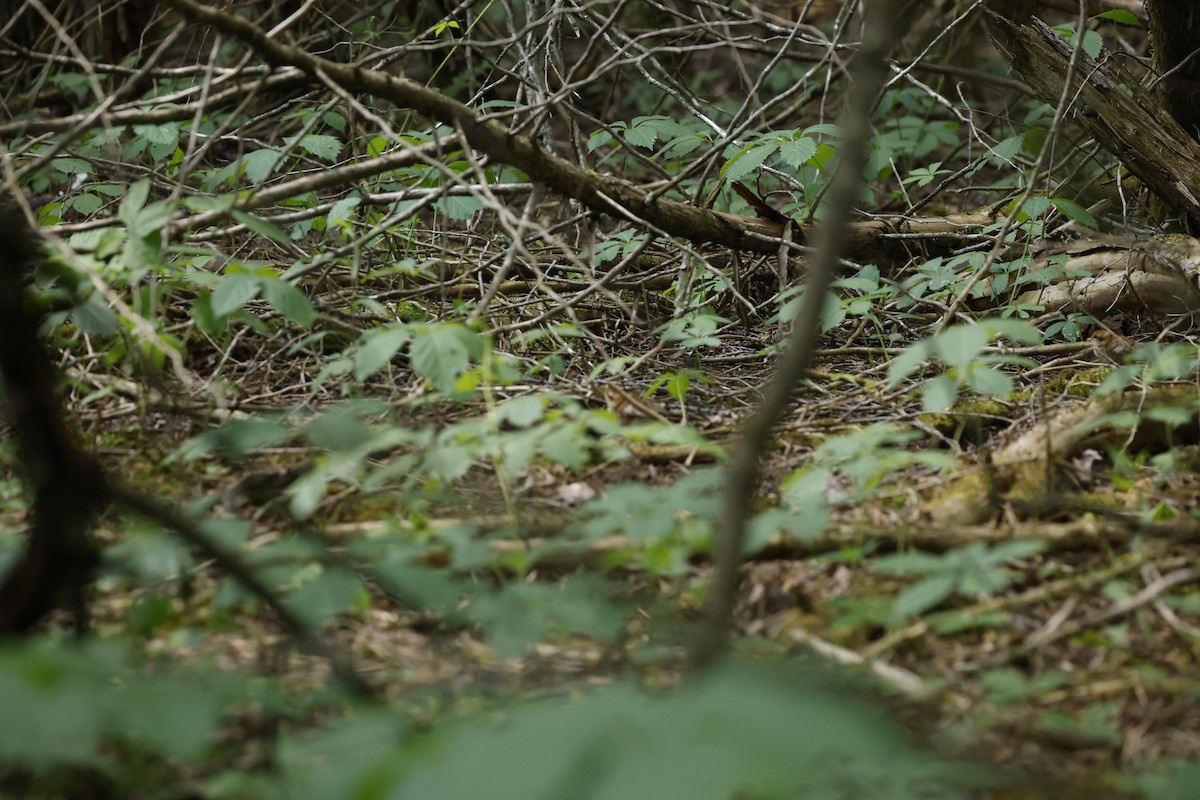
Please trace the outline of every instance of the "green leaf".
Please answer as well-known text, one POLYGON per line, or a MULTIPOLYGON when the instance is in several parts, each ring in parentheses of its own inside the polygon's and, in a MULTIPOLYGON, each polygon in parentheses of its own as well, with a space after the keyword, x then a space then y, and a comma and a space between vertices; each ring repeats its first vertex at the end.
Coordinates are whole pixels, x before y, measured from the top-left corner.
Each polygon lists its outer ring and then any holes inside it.
POLYGON ((929 575, 952 570, 953 566, 949 564, 946 556, 915 551, 909 552, 896 553, 876 558, 870 565, 876 571, 894 575, 929 575))
POLYGON ((130 739, 174 759, 195 759, 203 755, 216 731, 221 718, 220 697, 204 687, 177 681, 155 681, 147 685, 128 686, 126 690, 113 695, 114 712, 119 715, 119 731, 130 739))
POLYGON ((443 731, 440 747, 424 750, 389 797, 401 800, 436 798, 487 798, 491 800, 530 800, 534 798, 687 798, 691 800, 728 800, 735 797, 788 798, 795 800, 896 800, 926 796, 967 797, 972 780, 984 781, 982 772, 965 771, 909 747, 893 722, 809 666, 792 664, 788 670, 725 663, 673 693, 649 694, 626 684, 579 692, 581 696, 514 707, 503 713, 463 721, 443 731))
POLYGON ((1009 164, 1021 150, 1025 139, 1021 136, 1012 136, 998 142, 991 148, 991 152, 993 163, 1002 164, 1009 164))
POLYGON ((280 161, 280 155, 278 151, 272 148, 264 148, 246 154, 241 160, 246 174, 252 184, 259 184, 265 180, 280 161))
POLYGON ((893 612, 898 619, 902 621, 918 615, 942 602, 954 592, 957 579, 952 575, 941 575, 922 580, 907 588, 896 597, 893 606, 893 612))
POLYGON ((311 515, 316 509, 325 495, 330 478, 328 471, 319 468, 312 470, 292 483, 285 492, 290 499, 289 508, 295 519, 304 519, 311 515))
POLYGON ((260 293, 262 280, 257 276, 239 272, 224 275, 211 296, 211 309, 214 316, 219 317, 224 317, 244 307, 244 305, 260 293))
POLYGON ((927 413, 942 413, 952 407, 957 397, 960 386, 959 381, 948 375, 941 375, 925 383, 922 392, 922 409, 927 413))
POLYGON ((497 416, 502 420, 516 427, 522 428, 527 427, 542 419, 546 408, 546 401, 544 397, 536 394, 530 394, 519 397, 513 398, 498 405, 496 409, 497 416))
MULTIPOLYGON (((1021 205, 1017 220, 1022 221, 1039 218, 1050 206, 1050 199, 1042 196, 1032 196, 1021 205)), ((1016 200, 1010 206, 1010 211, 1016 208, 1016 200)))
POLYGON ((310 443, 315 447, 331 451, 347 451, 357 448, 371 440, 373 434, 371 429, 349 409, 335 406, 307 424, 303 429, 303 433, 310 443))
POLYGON ((1054 198, 1051 201, 1055 207, 1069 219, 1093 230, 1098 230, 1098 223, 1094 216, 1083 207, 1074 201, 1064 198, 1054 198))
POLYGON ((483 623, 490 634, 491 642, 503 658, 521 656, 531 646, 552 631, 560 635, 579 634, 611 638, 620 631, 624 620, 620 609, 604 599, 605 584, 599 581, 578 579, 557 586, 538 583, 517 582, 508 584, 486 602, 478 602, 469 609, 470 616, 483 623))
POLYGON ((1007 374, 991 367, 977 367, 967 371, 965 379, 966 385, 976 392, 982 395, 1002 398, 1006 398, 1012 393, 1014 386, 1013 379, 1007 374))
POLYGON ((802 542, 812 542, 826 531, 831 521, 831 516, 823 497, 807 506, 803 512, 789 509, 773 508, 755 515, 748 524, 745 548, 745 555, 756 553, 771 543, 775 536, 781 532, 802 542))
POLYGON ((277 420, 266 418, 251 417, 244 419, 234 419, 217 429, 201 435, 200 439, 209 439, 232 459, 240 459, 250 453, 280 444, 291 436, 291 431, 277 420))
POLYGON ((404 323, 396 323, 370 330, 361 336, 354 352, 354 373, 357 380, 362 381, 387 365, 395 355, 412 337, 409 326, 404 323))
POLYGON ((332 617, 350 610, 358 598, 365 590, 361 581, 354 573, 340 569, 323 570, 316 578, 306 582, 287 596, 287 606, 292 609, 311 626, 320 626, 332 617))
POLYGON ((142 179, 131 185, 119 206, 118 217, 128 225, 132 227, 136 220, 136 215, 145 204, 148 197, 150 184, 149 179, 142 179))
POLYGON ((443 210, 450 219, 458 221, 468 221, 477 213, 486 207, 485 203, 478 198, 471 196, 448 196, 440 199, 435 205, 443 210))
POLYGON ((83 193, 72 198, 68 201, 70 206, 77 212, 86 216, 92 215, 102 207, 103 201, 98 195, 90 193, 83 193))
POLYGON ((125 538, 105 550, 105 559, 120 566, 123 571, 145 583, 164 581, 179 577, 184 570, 192 567, 194 561, 186 547, 155 526, 143 523, 128 531, 125 538))
POLYGON ((899 355, 893 359, 888 368, 887 379, 889 387, 893 387, 910 375, 929 358, 929 341, 919 341, 906 349, 899 355))
POLYGON ((229 212, 233 219, 244 225, 250 230, 280 244, 291 246, 292 240, 288 233, 273 223, 241 210, 233 209, 229 212))
POLYGON ((84 302, 72 309, 71 318, 83 333, 94 335, 112 335, 118 330, 119 316, 97 296, 92 295, 84 302))
POLYGON ((1011 318, 991 318, 977 323, 994 338, 1003 336, 1021 344, 1030 345, 1042 344, 1045 337, 1041 330, 1028 321, 1011 318))
POLYGON ((199 295, 191 305, 191 312, 193 319, 200 330, 210 336, 216 336, 224 330, 228 320, 228 315, 216 315, 212 309, 212 292, 199 295))
POLYGON ((458 377, 470 367, 472 358, 482 357, 484 343, 480 335, 461 325, 454 323, 443 323, 435 326, 422 326, 414 331, 410 352, 413 368, 442 392, 452 393, 458 377))
POLYGON ((546 457, 575 471, 583 468, 590 460, 593 443, 582 426, 559 426, 543 436, 540 443, 540 448, 546 457))
POLYGON ((343 198, 337 201, 330 210, 326 218, 329 226, 349 231, 352 227, 355 216, 355 210, 363 198, 355 194, 343 198))
POLYGON ((738 180, 755 170, 769 157, 777 151, 780 143, 772 141, 764 144, 757 144, 746 147, 734 156, 722 167, 721 172, 722 177, 729 181, 738 180))
POLYGON ((91 175, 94 171, 90 163, 83 159, 68 157, 59 157, 51 160, 51 167, 55 170, 66 175, 73 176, 77 174, 84 174, 91 175))
POLYGON ((960 371, 965 372, 974 360, 980 355, 991 339, 991 332, 981 324, 953 325, 935 339, 932 346, 939 358, 949 366, 960 371))
POLYGON ((598 130, 589 136, 586 147, 589 153, 590 153, 613 142, 613 136, 606 130, 598 130))
POLYGON ((796 170, 805 164, 816 155, 818 147, 816 140, 806 137, 783 141, 779 146, 779 154, 782 161, 796 170))
POLYGON ((1094 18, 1110 20, 1118 24, 1141 28, 1143 27, 1141 21, 1131 12, 1125 9, 1113 9, 1096 15, 1094 18))
POLYGON ((132 129, 135 135, 155 145, 173 145, 178 142, 179 134, 178 126, 170 123, 159 125, 133 125, 132 129))
POLYGON ((331 162, 337 159, 342 148, 342 142, 333 136, 321 134, 312 134, 302 137, 298 144, 305 152, 331 162))
POLYGON ((302 327, 308 328, 316 320, 316 313, 310 301, 305 293, 289 282, 280 278, 261 278, 260 283, 263 296, 284 318, 302 327))
POLYGON ((623 137, 629 144, 648 149, 652 148, 662 135, 672 133, 680 126, 668 117, 657 115, 635 117, 633 121, 625 131, 623 137))

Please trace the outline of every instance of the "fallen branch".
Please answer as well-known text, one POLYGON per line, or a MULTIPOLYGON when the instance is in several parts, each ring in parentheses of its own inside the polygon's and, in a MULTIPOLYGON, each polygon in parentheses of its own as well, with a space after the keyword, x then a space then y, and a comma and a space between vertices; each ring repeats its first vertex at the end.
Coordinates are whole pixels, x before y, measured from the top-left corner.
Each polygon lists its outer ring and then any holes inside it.
MULTIPOLYGON (((596 213, 612 214, 614 204, 632 217, 669 234, 701 244, 717 244, 736 249, 775 255, 784 226, 778 221, 716 212, 693 205, 652 195, 647 189, 585 169, 540 148, 531 138, 514 133, 463 104, 421 84, 383 72, 331 61, 270 38, 262 29, 244 19, 190 0, 163 0, 165 4, 193 22, 209 25, 249 45, 271 64, 297 68, 318 81, 322 76, 349 92, 370 95, 409 109, 458 130, 468 145, 487 155, 491 160, 521 169, 533 181, 578 201, 596 213)), ((929 220, 886 218, 857 223, 848 230, 846 252, 855 255, 876 246, 883 235, 891 233, 953 238, 965 232, 974 232, 996 220, 993 214, 984 211, 929 220)), ((263 205, 252 197, 235 205, 239 211, 263 205)), ((201 221, 192 220, 191 225, 208 224, 214 220, 207 214, 201 221)), ((802 245, 804 237, 800 235, 793 240, 802 245)))
MULTIPOLYGON (((1117 158, 1152 191, 1174 209, 1200 220, 1200 147, 1163 106, 1112 58, 1101 64, 1079 52, 1079 68, 1072 72, 1069 90, 1076 122, 1117 158)), ((1028 83, 1043 101, 1054 104, 1062 97, 1073 45, 1044 23, 1035 19, 1022 26, 990 11, 994 41, 1019 76, 1028 83)))

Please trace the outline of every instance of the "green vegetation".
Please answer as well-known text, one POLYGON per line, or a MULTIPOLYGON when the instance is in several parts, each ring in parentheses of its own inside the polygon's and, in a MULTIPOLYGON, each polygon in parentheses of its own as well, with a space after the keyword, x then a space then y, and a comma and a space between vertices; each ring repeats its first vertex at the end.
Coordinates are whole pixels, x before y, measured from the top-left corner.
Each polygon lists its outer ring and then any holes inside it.
MULTIPOLYGON (((9 413, 0 452, 0 588, 30 608, 52 593, 47 613, 0 613, 0 798, 745 798, 1190 797, 1197 768, 1197 399, 1193 304, 1175 284, 1122 283, 1103 314, 1077 288, 1101 275, 1150 274, 1155 252, 1195 286, 1188 209, 1162 210, 1088 132, 1085 108, 1062 111, 1014 78, 980 8, 933 3, 907 21, 870 119, 841 115, 865 19, 859 4, 630 2, 425 4, 98 2, 107 15, 10 0, 12 24, 0 37, 5 74, 2 158, 10 204, 38 235, 37 264, 0 252, 0 267, 26 287, 23 302, 55 367, 57 406, 82 459, 101 468, 99 514, 81 530, 95 563, 54 555, 45 582, 23 589, 58 463, 21 424, 19 376, 0 363, 9 413), (840 265, 823 302, 816 353, 759 463, 738 597, 732 620, 706 614, 730 498, 729 458, 798 317, 838 169, 860 181, 840 265), (703 668, 690 657, 709 624, 736 632, 728 654, 703 668), (1085 341, 1095 329, 1132 340, 1132 353, 1112 350, 1085 341), (870 126, 866 161, 848 156, 853 125, 870 126), (1055 304, 1043 292, 1065 286, 1077 296, 1055 304)), ((1109 5, 1080 22, 1043 5, 1077 59, 1147 53, 1146 17, 1109 5)))

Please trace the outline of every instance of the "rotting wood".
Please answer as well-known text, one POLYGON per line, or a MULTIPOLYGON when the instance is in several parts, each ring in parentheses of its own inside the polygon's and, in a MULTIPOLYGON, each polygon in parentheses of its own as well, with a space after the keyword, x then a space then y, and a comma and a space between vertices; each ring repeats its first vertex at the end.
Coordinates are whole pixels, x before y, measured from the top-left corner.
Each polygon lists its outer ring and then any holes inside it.
POLYGON ((1083 403, 1064 405, 1048 413, 1038 422, 995 451, 990 463, 950 481, 929 504, 929 514, 934 521, 945 524, 970 525, 981 523, 1001 512, 1000 504, 1037 503, 1061 490, 1066 492, 1070 457, 1088 447, 1102 448, 1107 444, 1119 448, 1130 436, 1129 432, 1100 424, 1103 417, 1123 411, 1145 412, 1153 408, 1184 404, 1195 408, 1197 401, 1196 387, 1187 384, 1165 386, 1143 391, 1132 391, 1097 397, 1083 403))
MULTIPOLYGON (((1153 95, 1147 91, 1113 59, 1099 63, 1080 52, 1069 90, 1075 120, 1149 188, 1176 211, 1200 221, 1200 147, 1153 95)), ((1017 73, 1044 102, 1059 103, 1074 47, 1042 21, 1034 19, 1028 24, 1018 24, 989 11, 995 43, 1017 73)))
POLYGON ((1147 311, 1159 315, 1195 312, 1200 306, 1200 241, 1182 234, 1163 234, 1153 236, 1133 244, 1105 241, 1076 242, 1063 252, 1041 258, 1029 269, 1033 271, 1050 266, 1056 257, 1066 256, 1067 260, 1058 266, 1068 278, 1019 295, 1013 302, 1016 306, 1037 304, 1049 311, 1070 310, 1086 313, 1098 318, 1117 312, 1147 311))

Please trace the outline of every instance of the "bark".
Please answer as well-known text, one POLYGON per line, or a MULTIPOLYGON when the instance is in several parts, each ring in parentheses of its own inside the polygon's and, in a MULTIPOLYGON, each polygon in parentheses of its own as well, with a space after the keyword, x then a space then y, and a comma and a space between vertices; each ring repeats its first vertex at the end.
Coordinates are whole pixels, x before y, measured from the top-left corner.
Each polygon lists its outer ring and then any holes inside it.
POLYGON ((1157 96, 1176 121, 1195 139, 1200 131, 1200 58, 1195 57, 1200 31, 1200 6, 1193 2, 1181 2, 1177 0, 1146 0, 1146 8, 1153 45, 1152 52, 1152 66, 1154 74, 1159 79, 1156 85, 1157 96))
MULTIPOLYGON (((349 91, 382 99, 458 129, 468 144, 494 161, 514 166, 551 190, 576 200, 595 212, 639 221, 664 233, 700 244, 717 244, 736 249, 776 255, 783 226, 777 221, 721 213, 662 197, 620 179, 584 169, 545 150, 529 137, 515 134, 450 97, 405 78, 328 60, 268 37, 263 30, 245 20, 189 0, 163 0, 165 4, 192 21, 210 25, 247 44, 274 66, 295 66, 318 81, 330 80, 349 91)), ((888 232, 926 234, 950 239, 992 223, 995 217, 984 212, 929 221, 917 220, 872 221, 849 226, 846 251, 853 257, 882 255, 877 248, 880 236, 888 232)), ((802 244, 807 231, 801 226, 793 241, 802 244)), ((256 207, 253 197, 238 206, 241 210, 256 207)))
POLYGON ((66 607, 75 611, 78 626, 86 620, 83 594, 100 559, 88 532, 92 518, 106 500, 102 472, 79 451, 65 422, 55 388, 58 377, 37 333, 41 320, 26 307, 24 288, 38 255, 33 235, 17 210, 0 199, 0 363, 6 411, 15 431, 22 465, 32 498, 32 519, 27 546, 0 582, 0 635, 25 633, 52 609, 66 607))
MULTIPOLYGON (((1152 93, 1146 90, 1112 58, 1100 64, 1081 52, 1069 86, 1075 120, 1181 217, 1200 220, 1200 146, 1152 93)), ((1039 20, 1019 25, 993 13, 993 39, 1019 76, 1046 102, 1059 103, 1072 55, 1072 45, 1039 20)))
MULTIPOLYGON (((1056 255, 1068 257, 1058 268, 1072 277, 1018 296, 1014 305, 1039 304, 1049 311, 1068 309, 1086 313, 1098 319, 1117 313, 1149 312, 1157 318, 1200 310, 1200 241, 1182 234, 1161 234, 1139 242, 1095 241, 1074 242, 1056 255)), ((1050 266, 1052 255, 1040 259, 1030 270, 1034 271, 1050 266)))

